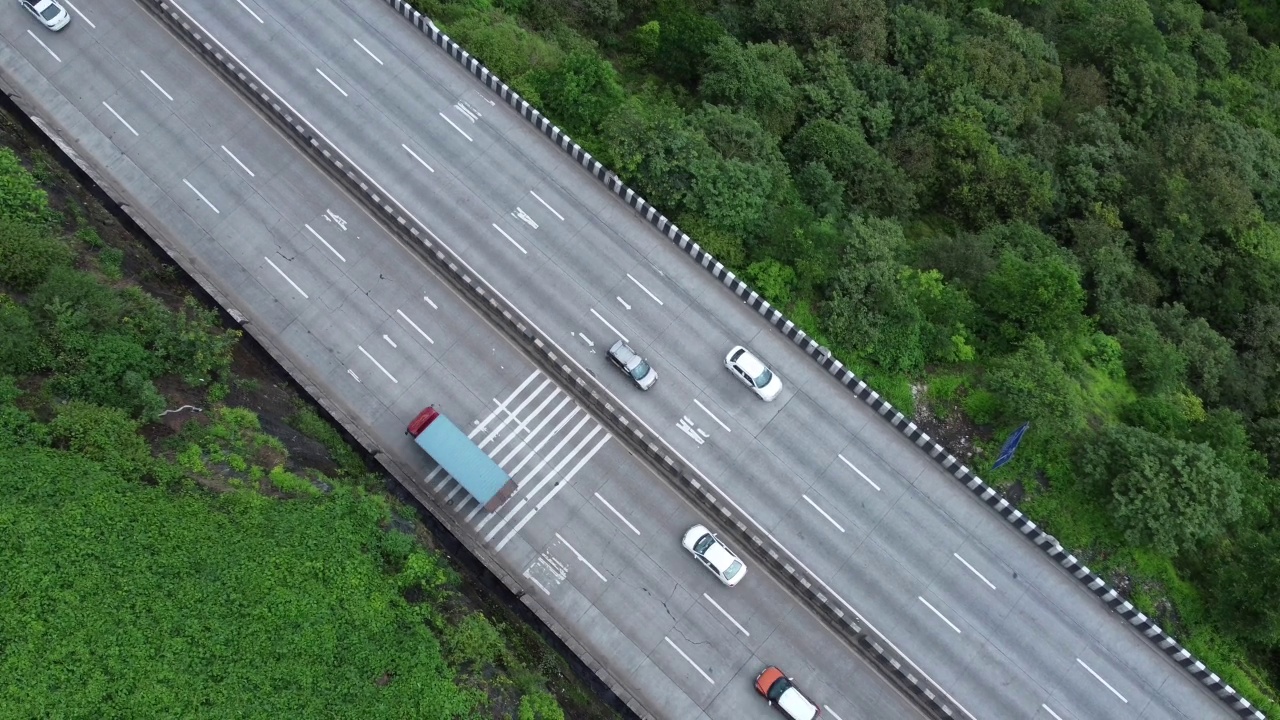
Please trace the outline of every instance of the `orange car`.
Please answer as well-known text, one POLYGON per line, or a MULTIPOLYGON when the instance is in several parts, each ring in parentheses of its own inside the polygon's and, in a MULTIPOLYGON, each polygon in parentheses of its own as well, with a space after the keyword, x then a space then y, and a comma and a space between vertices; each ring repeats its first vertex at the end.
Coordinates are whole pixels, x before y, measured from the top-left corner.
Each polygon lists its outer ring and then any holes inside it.
POLYGON ((770 704, 792 720, 813 720, 821 715, 821 710, 814 703, 804 696, 794 684, 792 678, 787 677, 777 666, 768 666, 756 677, 755 688, 770 704))

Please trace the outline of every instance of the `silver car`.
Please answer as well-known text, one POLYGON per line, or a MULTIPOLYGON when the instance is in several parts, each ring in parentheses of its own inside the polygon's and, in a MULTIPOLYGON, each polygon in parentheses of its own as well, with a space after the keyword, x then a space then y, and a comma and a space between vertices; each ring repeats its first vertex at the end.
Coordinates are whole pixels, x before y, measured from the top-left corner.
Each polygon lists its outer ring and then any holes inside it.
POLYGON ((54 31, 62 30, 70 21, 70 15, 62 6, 53 0, 19 0, 19 4, 34 16, 47 28, 54 31))
POLYGON ((610 361, 614 365, 631 379, 634 384, 642 390, 647 390, 656 382, 657 374, 655 369, 624 342, 620 340, 608 350, 607 355, 610 361))

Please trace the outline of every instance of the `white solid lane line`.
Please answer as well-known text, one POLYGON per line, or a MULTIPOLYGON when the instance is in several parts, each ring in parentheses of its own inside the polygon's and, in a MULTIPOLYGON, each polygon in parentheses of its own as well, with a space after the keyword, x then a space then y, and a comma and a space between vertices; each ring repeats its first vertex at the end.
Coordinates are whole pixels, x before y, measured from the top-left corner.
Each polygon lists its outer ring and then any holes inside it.
POLYGON ((922 597, 918 595, 918 599, 936 615, 950 626, 956 633, 961 633, 961 630, 926 600, 922 597))
POLYGON ((47 51, 54 59, 60 63, 62 62, 59 56, 50 49, 36 34, 29 29, 27 31, 29 35, 47 51))
POLYGON ((316 71, 318 73, 336 89, 345 97, 349 97, 348 93, 344 90, 335 82, 319 68, 317 66, 316 71))
POLYGON ((251 177, 255 177, 255 174, 246 166, 223 144, 222 149, 251 177))
POLYGON ((62 0, 64 4, 71 8, 74 12, 82 18, 84 22, 88 24, 91 28, 96 29, 96 25, 75 6, 68 0, 62 0))
POLYGON ((838 457, 868 483, 877 491, 881 491, 881 488, 852 463, 841 454, 838 454, 838 457))
POLYGON ((628 272, 627 277, 635 284, 647 294, 656 302, 660 305, 664 303, 653 293, 649 290, 635 278, 630 274, 628 272))
POLYGON ((427 335, 421 328, 399 309, 397 309, 397 313, 425 339, 430 343, 434 345, 434 340, 427 335))
POLYGON ((449 118, 441 112, 438 112, 439 116, 444 119, 456 130, 466 138, 469 142, 473 142, 473 139, 449 118))
POLYGON ((692 666, 705 679, 710 683, 714 685, 714 680, 704 671, 668 637, 664 636, 664 640, 692 666))
POLYGON ((361 346, 358 345, 358 349, 372 362, 394 383, 398 384, 398 380, 393 376, 371 355, 361 346))
POLYGON ((1045 704, 1042 703, 1041 707, 1047 712, 1056 720, 1062 720, 1062 718, 1058 715, 1050 708, 1045 704))
POLYGON ((840 716, 833 711, 830 707, 824 704, 823 707, 831 717, 835 720, 844 720, 840 716))
POLYGON ((583 563, 603 582, 607 582, 607 579, 561 535, 556 531, 555 536, 583 563))
POLYGON ((353 41, 372 58, 381 65, 384 65, 383 61, 379 58, 368 48, 356 38, 353 38, 353 41))
POLYGON ((639 530, 632 524, 606 500, 596 491, 593 495, 619 518, 623 522, 637 535, 641 534, 639 530))
POLYGON ((524 254, 527 254, 527 251, 507 233, 494 223, 490 224, 519 250, 524 254))
POLYGON ((694 403, 696 404, 709 416, 727 432, 731 432, 730 427, 725 424, 698 400, 694 398, 694 403))
POLYGON ((989 580, 978 571, 968 562, 956 553, 952 554, 971 571, 993 590, 997 588, 989 580))
POLYGON ((140 73, 160 92, 170 101, 173 102, 173 97, 161 86, 144 70, 140 69, 140 73))
POLYGON ((542 204, 560 220, 564 222, 564 217, 562 216, 555 210, 544 200, 535 192, 531 190, 530 193, 534 197, 542 204))
POLYGON ((264 24, 264 22, 261 17, 260 17, 241 0, 236 0, 241 7, 246 11, 256 20, 261 24, 264 24))
POLYGON ((606 320, 592 307, 591 312, 593 314, 604 324, 620 338, 625 342, 630 342, 628 338, 621 333, 611 324, 606 320))
POLYGON ((316 231, 308 224, 304 223, 304 227, 308 230, 344 263, 346 262, 345 258, 316 231))
POLYGON ((184 177, 183 181, 202 201, 216 213, 220 215, 220 211, 199 191, 187 180, 184 177))
POLYGON ((308 295, 290 278, 268 257, 263 256, 265 260, 305 299, 308 299, 308 295))
POLYGON ((749 637, 750 633, 734 618, 725 610, 712 598, 704 592, 703 597, 719 611, 740 631, 746 636, 749 637))
POLYGON ((807 501, 811 506, 821 514, 842 533, 846 532, 844 528, 837 522, 825 511, 820 507, 811 499, 806 494, 802 494, 803 499, 807 501))
POLYGON ((1076 661, 1117 697, 1127 704, 1128 700, 1122 695, 1111 685, 1090 667, 1079 658, 1076 661))
POLYGON ((136 136, 140 135, 131 125, 105 101, 102 101, 103 106, 107 108, 128 130, 136 136))
POLYGON ((432 173, 436 171, 411 149, 406 144, 402 143, 402 148, 407 151, 410 155, 432 173))

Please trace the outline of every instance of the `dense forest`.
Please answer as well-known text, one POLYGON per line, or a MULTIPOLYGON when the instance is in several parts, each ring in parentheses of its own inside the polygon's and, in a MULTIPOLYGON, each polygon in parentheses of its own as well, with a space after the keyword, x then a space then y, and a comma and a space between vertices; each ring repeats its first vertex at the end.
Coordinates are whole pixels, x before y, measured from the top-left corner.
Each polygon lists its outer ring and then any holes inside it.
MULTIPOLYGON (((574 679, 563 659, 528 628, 500 605, 475 591, 406 508, 388 497, 361 457, 290 388, 282 370, 264 370, 211 310, 189 296, 173 266, 161 263, 49 158, 30 147, 31 169, 8 147, 0 147, 0 548, 0 718, 67 717, 505 718, 559 720, 569 717, 602 719, 617 716, 574 679), (237 402, 264 409, 271 435, 258 415, 237 402)), ((0 113, 0 145, 22 134, 0 113)))
POLYGON ((415 0, 424 12, 694 237, 909 413, 920 409, 979 427, 978 471, 987 471, 1001 438, 1026 421, 1031 428, 1015 463, 983 476, 1010 491, 1022 506, 1272 716, 1280 668, 1280 235, 1280 5, 1264 0, 822 0, 415 0))

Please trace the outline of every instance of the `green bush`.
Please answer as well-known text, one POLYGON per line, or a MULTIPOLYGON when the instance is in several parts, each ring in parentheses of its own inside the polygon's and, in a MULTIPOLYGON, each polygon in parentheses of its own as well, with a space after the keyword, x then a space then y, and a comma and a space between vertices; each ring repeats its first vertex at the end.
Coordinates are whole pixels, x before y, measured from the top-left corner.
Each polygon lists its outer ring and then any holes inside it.
POLYGON ((554 697, 543 691, 535 691, 522 696, 518 711, 518 720, 564 720, 565 716, 563 711, 559 706, 554 697))
POLYGON ((145 478, 149 473, 152 462, 151 452, 146 442, 138 433, 139 424, 119 409, 100 406, 80 401, 72 401, 60 407, 57 414, 49 425, 50 436, 54 444, 102 464, 109 471, 125 479, 136 480, 145 478))
POLYGON ((22 292, 30 291, 44 281, 52 268, 70 265, 73 255, 65 243, 52 237, 49 230, 26 221, 7 219, 0 219, 0 285, 22 292))
POLYGON ((976 423, 980 425, 992 425, 1000 415, 1001 409, 1001 403, 999 397, 990 391, 977 389, 970 392, 963 401, 963 407, 967 415, 976 423))
POLYGON ((124 255, 122 251, 116 248, 108 247, 103 249, 99 252, 98 259, 99 267, 105 276, 109 279, 117 281, 123 278, 123 265, 124 255))
POLYGON ((32 226, 46 226, 55 218, 49 206, 46 192, 40 188, 34 176, 23 167, 17 155, 10 148, 0 148, 0 222, 15 222, 32 226))
POLYGON ((278 465, 268 473, 268 478, 272 485, 282 492, 294 495, 305 496, 319 496, 321 491, 308 481, 286 470, 278 465))
POLYGON ((502 636, 484 614, 476 612, 469 615, 460 622, 446 629, 444 641, 447 656, 451 663, 459 667, 469 666, 476 671, 480 671, 505 659, 507 650, 502 636))

